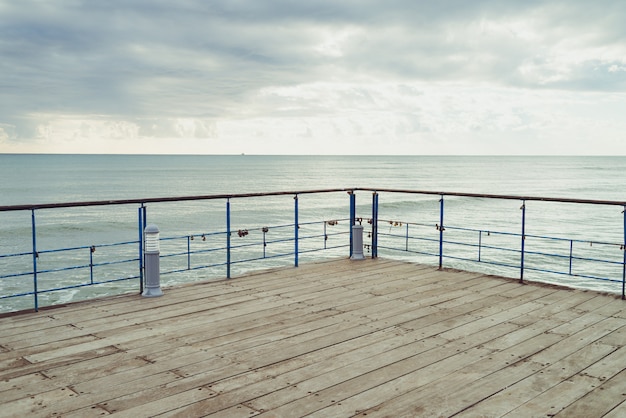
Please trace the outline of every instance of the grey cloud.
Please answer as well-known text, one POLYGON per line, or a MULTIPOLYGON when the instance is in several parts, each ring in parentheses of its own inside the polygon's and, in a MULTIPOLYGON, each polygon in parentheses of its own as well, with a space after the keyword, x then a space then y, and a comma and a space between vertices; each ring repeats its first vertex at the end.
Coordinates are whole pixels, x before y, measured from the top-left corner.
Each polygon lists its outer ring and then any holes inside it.
MULTIPOLYGON (((576 1, 452 0, 446 1, 378 0, 261 1, 225 0, 215 1, 185 0, 67 1, 49 2, 0 0, 0 123, 15 125, 16 136, 21 136, 23 120, 36 113, 83 113, 135 119, 190 117, 212 118, 238 114, 263 87, 295 85, 320 81, 351 81, 359 77, 404 83, 412 80, 486 82, 529 88, 624 90, 624 72, 607 70, 612 66, 622 67, 625 62, 590 59, 572 67, 569 78, 546 83, 522 74, 520 68, 555 52, 558 42, 569 37, 579 39, 581 48, 611 46, 624 48, 626 7, 621 0, 588 2, 576 1), (492 22, 505 24, 517 20, 526 20, 536 40, 527 40, 511 31, 504 35, 481 30, 481 25, 492 22), (337 34, 345 30, 352 31, 337 47, 337 55, 315 54, 321 34, 337 34)), ((534 68, 549 79, 549 61, 534 68)))
POLYGON ((158 137, 167 138, 175 138, 184 135, 193 138, 217 138, 217 129, 215 123, 210 120, 203 120, 195 119, 187 121, 171 119, 155 118, 153 119, 139 119, 132 122, 138 127, 138 132, 140 136, 158 137))

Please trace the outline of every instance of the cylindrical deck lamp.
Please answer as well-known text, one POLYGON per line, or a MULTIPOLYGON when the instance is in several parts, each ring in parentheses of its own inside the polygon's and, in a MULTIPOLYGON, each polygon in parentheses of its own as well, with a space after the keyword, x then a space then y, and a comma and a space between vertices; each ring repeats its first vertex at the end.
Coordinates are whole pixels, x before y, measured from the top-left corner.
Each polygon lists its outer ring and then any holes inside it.
POLYGON ((144 244, 145 280, 144 290, 141 296, 148 297, 156 297, 164 295, 160 287, 160 264, 159 260, 160 256, 159 231, 157 225, 151 224, 146 226, 144 233, 144 244))
POLYGON ((363 260, 365 259, 363 251, 363 225, 353 225, 352 228, 353 234, 352 249, 352 253, 351 260, 363 260))

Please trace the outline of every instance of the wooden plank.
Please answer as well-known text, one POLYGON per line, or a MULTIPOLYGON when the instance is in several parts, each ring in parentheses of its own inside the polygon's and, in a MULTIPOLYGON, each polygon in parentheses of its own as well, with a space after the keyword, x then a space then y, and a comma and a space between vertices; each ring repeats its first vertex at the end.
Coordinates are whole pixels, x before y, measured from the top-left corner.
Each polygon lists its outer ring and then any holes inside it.
POLYGON ((200 401, 210 399, 217 394, 204 386, 200 386, 192 389, 169 396, 159 397, 161 396, 150 397, 146 400, 139 400, 134 407, 120 411, 115 412, 116 416, 121 418, 124 417, 135 418, 139 416, 155 416, 192 404, 196 404, 200 401))
POLYGON ((16 377, 0 381, 0 398, 3 403, 10 401, 32 396, 32 395, 44 390, 43 385, 48 378, 40 373, 32 373, 30 374, 16 377))
POLYGON ((595 387, 584 395, 562 409, 558 411, 557 416, 572 417, 599 417, 611 411, 615 405, 626 401, 626 368, 608 380, 595 387))
POLYGON ((214 321, 208 321, 198 318, 198 324, 176 330, 171 330, 160 339, 147 342, 140 340, 134 340, 116 345, 130 353, 147 356, 158 356, 157 353, 171 351, 176 347, 187 345, 201 346, 209 344, 214 348, 224 344, 230 344, 270 332, 276 329, 283 328, 300 323, 307 323, 319 318, 333 315, 331 311, 321 312, 313 307, 301 305, 296 308, 291 305, 285 305, 263 310, 261 306, 257 315, 252 313, 248 314, 222 318, 214 321))
MULTIPOLYGON (((458 393, 460 404, 457 408, 467 407, 457 416, 461 417, 482 416, 502 416, 511 411, 517 405, 523 404, 538 395, 579 373, 586 368, 615 350, 616 348, 602 344, 591 344, 583 347, 579 350, 555 362, 524 379, 510 386, 499 384, 491 392, 502 389, 489 396, 489 391, 484 391, 485 385, 480 380, 473 385, 474 390, 463 393, 458 393)), ((488 385, 492 383, 493 379, 489 378, 489 382, 484 382, 488 385)), ((592 415, 579 415, 583 416, 594 416, 592 415)))
POLYGON ((0 328, 0 341, 4 341, 13 336, 26 333, 31 331, 35 331, 52 326, 51 324, 58 324, 58 321, 54 317, 38 314, 41 316, 32 316, 35 314, 27 314, 25 315, 20 315, 12 317, 0 318, 2 325, 0 328))
MULTIPOLYGON (((533 369, 537 366, 537 362, 526 362, 526 367, 512 367, 513 364, 520 364, 520 361, 530 357, 544 348, 553 344, 559 340, 559 336, 552 334, 539 334, 533 338, 499 351, 490 351, 489 355, 480 357, 457 368, 451 369, 443 367, 443 374, 437 367, 430 367, 420 371, 426 376, 416 376, 410 382, 404 382, 399 379, 391 384, 388 400, 381 403, 380 400, 367 401, 368 397, 372 397, 372 393, 362 393, 356 398, 357 402, 351 405, 361 405, 360 414, 370 416, 438 416, 441 409, 448 408, 457 409, 457 395, 468 388, 473 388, 476 382, 489 376, 496 374, 497 380, 487 380, 492 386, 501 387, 514 383, 533 373, 533 369)), ((488 346, 484 343, 482 347, 488 346)))
POLYGON ((493 310, 483 310, 479 313, 473 312, 471 316, 477 318, 463 327, 452 328, 442 332, 438 335, 447 339, 455 339, 465 335, 475 333, 471 330, 477 329, 479 330, 505 322, 509 322, 514 319, 522 315, 532 312, 536 307, 535 303, 531 302, 520 305, 518 301, 513 300, 511 304, 506 302, 498 305, 491 305, 491 307, 498 306, 502 309, 498 313, 493 310), (491 315, 486 315, 487 312, 491 315))
MULTIPOLYGON (((213 367, 219 367, 220 363, 224 365, 232 364, 231 360, 223 360, 207 351, 197 347, 190 347, 188 351, 184 353, 185 349, 183 346, 179 352, 171 353, 166 357, 157 358, 141 368, 125 370, 119 373, 108 375, 101 378, 85 381, 74 386, 75 390, 80 393, 92 393, 97 391, 103 387, 108 387, 132 381, 140 377, 159 373, 170 370, 175 370, 179 376, 190 375, 197 373, 202 370, 203 362, 207 362, 213 367)), ((250 341, 248 346, 251 351, 259 343, 256 341, 250 341)), ((271 336, 266 336, 263 338, 271 338, 271 336)), ((315 321, 315 316, 310 319, 315 321)), ((235 336, 232 338, 239 338, 235 336)))
MULTIPOLYGON (((184 412, 192 415, 202 410, 204 414, 207 412, 207 408, 216 408, 218 404, 221 407, 227 407, 235 404, 248 397, 253 397, 257 392, 255 391, 267 390, 268 382, 262 381, 258 385, 254 385, 241 389, 244 393, 238 395, 231 391, 217 396, 217 398, 203 404, 194 406, 193 409, 188 409, 184 412), (222 400, 218 403, 215 403, 220 399, 222 400)), ((272 385, 276 384, 277 380, 276 378, 271 380, 272 385)), ((290 382, 287 381, 282 384, 288 387, 290 382)), ((409 350, 410 353, 415 354, 415 350, 409 350)), ((219 386, 212 385, 214 389, 219 388, 219 386)), ((340 378, 343 375, 339 374, 340 378)))
MULTIPOLYGON (((400 347, 406 344, 406 338, 402 335, 395 335, 391 330, 382 330, 315 351, 296 358, 287 359, 280 362, 272 363, 253 369, 248 373, 237 375, 214 383, 210 386, 218 392, 223 393, 261 382, 271 378, 275 389, 279 387, 278 381, 283 382, 283 387, 305 380, 310 376, 317 376, 333 370, 338 369, 400 347)), ((433 337, 428 343, 436 346, 442 343, 433 337)))
POLYGON ((14 360, 16 356, 16 352, 19 352, 21 357, 33 354, 41 353, 50 350, 69 346, 86 342, 90 342, 98 339, 96 336, 88 334, 69 338, 64 338, 65 336, 57 340, 48 343, 23 347, 19 347, 12 349, 0 354, 0 369, 6 360, 10 361, 14 360))
POLYGON ((6 369, 0 369, 0 379, 8 379, 41 371, 44 368, 56 367, 82 361, 86 361, 111 354, 119 352, 120 350, 113 346, 107 346, 88 351, 82 351, 78 353, 70 354, 56 357, 50 361, 40 364, 33 364, 24 359, 17 358, 14 366, 6 369))
POLYGON ((82 362, 69 364, 48 369, 41 371, 50 379, 54 379, 65 386, 70 386, 75 385, 81 382, 89 381, 130 369, 140 367, 149 364, 149 360, 143 357, 130 355, 125 352, 119 352, 110 355, 97 358, 84 364, 82 362))
MULTIPOLYGON (((44 344, 59 339, 83 335, 86 333, 81 328, 89 328, 90 333, 98 332, 102 329, 115 329, 114 324, 121 324, 118 326, 127 326, 138 322, 142 317, 137 317, 135 313, 123 313, 116 315, 112 318, 109 316, 100 317, 95 320, 85 319, 82 314, 78 319, 80 321, 73 320, 74 324, 69 323, 55 328, 40 328, 34 331, 15 335, 11 338, 7 338, 2 342, 12 348, 16 348, 44 344)), ((165 318, 169 319, 174 315, 182 315, 187 313, 179 309, 175 310, 160 309, 162 310, 153 310, 149 314, 152 321, 165 318)), ((220 306, 228 306, 228 303, 235 303, 247 300, 254 300, 253 296, 239 296, 239 299, 221 299, 220 306)), ((210 307, 203 305, 203 309, 196 308, 192 303, 188 309, 191 313, 206 310, 210 307)), ((146 301, 143 297, 139 302, 146 301)))
MULTIPOLYGON (((556 351, 562 350, 562 347, 557 348, 559 349, 555 348, 555 352, 556 351)), ((563 344, 566 345, 570 342, 568 341, 567 341, 563 344)), ((554 347, 556 347, 555 345, 554 347)))
MULTIPOLYGON (((583 371, 582 375, 593 377, 601 381, 605 381, 611 378, 618 372, 621 371, 626 363, 626 346, 622 345, 615 351, 598 362, 592 365, 583 371)), ((604 343, 603 339, 599 339, 596 343, 604 343)))
POLYGON ((38 330, 6 337, 3 341, 3 345, 11 350, 36 346, 45 345, 67 339, 84 337, 87 333, 83 330, 76 327, 70 324, 56 327, 45 328, 38 330))
POLYGON ((626 325, 614 330, 608 334, 602 337, 601 340, 604 343, 616 346, 623 346, 626 342, 626 325))
MULTIPOLYGON (((580 328, 577 332, 573 332, 568 336, 562 337, 559 342, 536 356, 536 361, 548 364, 552 363, 566 354, 571 353, 580 349, 586 345, 594 343, 604 336, 611 333, 612 327, 618 327, 624 322, 615 318, 606 318, 606 319, 590 326, 585 326, 584 323, 579 324, 580 328)), ((553 331, 550 332, 557 334, 553 331)))
POLYGON ((290 388, 292 379, 297 379, 304 374, 318 375, 320 369, 328 368, 335 369, 340 366, 332 357, 326 362, 312 362, 306 367, 300 368, 293 371, 277 375, 272 378, 270 382, 266 379, 258 379, 254 381, 244 380, 238 378, 235 380, 239 383, 245 382, 247 384, 234 386, 232 378, 228 386, 230 389, 226 391, 227 387, 219 383, 210 385, 212 389, 221 392, 217 397, 195 405, 191 405, 183 410, 179 411, 182 415, 192 416, 220 411, 220 409, 229 408, 238 404, 243 401, 272 390, 290 388))
POLYGON ((77 394, 66 388, 60 388, 50 391, 37 393, 28 397, 24 397, 19 399, 2 403, 2 407, 0 411, 0 415, 8 417, 29 416, 39 411, 46 410, 49 405, 53 405, 55 402, 75 396, 77 394))
MULTIPOLYGON (((297 304, 273 302, 269 303, 252 304, 243 311, 237 310, 227 310, 218 314, 213 314, 209 316, 197 316, 183 327, 178 327, 174 329, 168 329, 166 335, 162 335, 162 339, 148 343, 139 339, 118 344, 118 346, 126 350, 142 350, 152 345, 171 342, 176 345, 191 344, 221 336, 234 333, 242 333, 261 326, 267 326, 280 325, 286 319, 300 320, 304 316, 313 314, 317 312, 316 308, 297 304)), ((162 349, 168 349, 166 343, 162 349)), ((246 338, 243 334, 241 338, 246 338)))
POLYGON ((20 396, 29 396, 30 393, 37 393, 38 391, 49 390, 70 386, 76 383, 96 378, 128 368, 133 367, 137 367, 148 362, 144 359, 128 356, 124 353, 117 353, 109 355, 101 356, 91 361, 72 363, 51 369, 17 377, 1 383, 12 386, 2 393, 3 400, 12 397, 16 399, 20 396))
POLYGON ((241 404, 237 405, 233 406, 211 414, 205 415, 212 418, 242 418, 253 417, 261 413, 241 404))
POLYGON ((569 407, 572 412, 581 399, 588 398, 595 411, 619 411, 624 403, 617 395, 600 408, 603 392, 618 394, 625 360, 626 305, 614 297, 547 286, 523 285, 513 280, 379 259, 356 262, 342 260, 274 270, 232 279, 168 289, 164 298, 142 298, 136 294, 61 307, 37 314, 0 318, 0 334, 8 337, 0 349, 0 397, 30 416, 97 416, 108 413, 174 416, 217 414, 216 416, 302 414, 310 412, 317 416, 349 416, 363 412, 370 416, 484 412, 514 416, 553 413, 569 407), (33 397, 40 403, 37 409, 28 401, 33 397), (68 390, 73 396, 59 396, 68 390))
MULTIPOLYGON (((107 411, 101 408, 97 405, 93 405, 88 407, 63 413, 63 418, 96 418, 108 415, 111 415, 107 411)), ((48 415, 49 418, 51 415, 48 415)))
MULTIPOLYGON (((148 388, 155 387, 173 382, 180 378, 176 374, 169 372, 164 373, 142 377, 140 375, 136 380, 108 387, 102 387, 101 390, 90 393, 85 393, 77 392, 78 396, 67 399, 60 400, 48 406, 45 410, 41 410, 33 413, 31 417, 42 417, 74 415, 78 416, 82 413, 91 412, 90 409, 95 408, 98 413, 110 414, 101 405, 114 398, 126 396, 148 388)), ((196 382, 195 385, 198 386, 203 382, 196 382)))
POLYGON ((586 313, 604 309, 604 314, 597 312, 595 313, 605 316, 621 311, 623 303, 617 295, 613 296, 602 294, 598 294, 573 308, 575 311, 586 313))
MULTIPOLYGON (((134 340, 140 340, 151 337, 158 336, 159 334, 167 332, 168 328, 173 329, 180 328, 180 322, 165 321, 162 327, 157 327, 153 323, 138 325, 129 325, 116 329, 115 332, 111 332, 104 338, 79 344, 75 344, 69 347, 64 347, 53 350, 49 350, 43 353, 37 353, 24 357, 29 361, 33 363, 45 361, 56 357, 74 353, 79 353, 82 351, 87 351, 111 345, 115 345, 134 340)), ((229 310, 233 308, 229 305, 225 306, 218 309, 229 310)), ((246 296, 245 300, 252 300, 246 296)), ((238 298, 237 303, 242 302, 238 298)))
MULTIPOLYGON (((392 395, 397 396, 404 388, 427 383, 429 379, 436 379, 437 373, 444 373, 447 368, 453 369, 471 358, 489 353, 491 351, 480 348, 484 342, 505 334, 512 328, 509 324, 503 324, 426 351, 427 355, 420 355, 419 351, 413 350, 413 355, 398 361, 393 357, 383 367, 366 369, 356 375, 351 371, 333 374, 337 377, 333 380, 328 374, 297 384, 298 392, 291 387, 282 398, 279 392, 274 392, 264 397, 258 398, 246 404, 258 409, 275 412, 274 408, 281 408, 282 413, 295 415, 312 412, 307 405, 311 403, 319 407, 334 406, 339 402, 347 404, 345 398, 357 396, 359 400, 348 408, 354 411, 355 405, 360 405, 392 395), (298 403, 290 403, 294 400, 298 403)), ((368 367, 371 359, 363 359, 361 367, 368 367)), ((415 342, 422 343, 437 340, 428 339, 415 342)), ((398 353, 402 353, 408 346, 400 347, 398 353)), ((383 358, 391 353, 382 353, 383 358)))
MULTIPOLYGON (((626 347, 622 347, 606 356, 576 375, 561 382, 532 399, 514 409, 505 416, 513 417, 536 416, 549 414, 554 415, 572 403, 584 396, 623 369, 623 365, 626 358, 626 347)), ((615 405, 617 399, 606 401, 615 405)))
POLYGON ((404 361, 397 362, 364 374, 356 376, 349 380, 344 380, 340 383, 331 380, 332 386, 328 386, 328 382, 317 380, 308 381, 298 385, 299 390, 308 392, 306 396, 286 403, 290 398, 274 401, 275 393, 265 398, 258 398, 246 404, 252 406, 256 409, 264 409, 271 408, 271 413, 280 416, 301 416, 335 404, 363 392, 369 391, 371 397, 374 392, 378 393, 375 397, 388 397, 398 393, 398 388, 424 385, 442 375, 458 369, 468 361, 477 360, 490 352, 483 348, 474 348, 453 355, 447 358, 445 362, 433 361, 432 356, 416 356, 404 361), (268 398, 274 402, 264 404, 260 401, 268 402, 268 398), (277 405, 280 401, 281 405, 277 405))
POLYGON ((606 414, 603 418, 622 418, 626 416, 626 401, 624 401, 606 414))

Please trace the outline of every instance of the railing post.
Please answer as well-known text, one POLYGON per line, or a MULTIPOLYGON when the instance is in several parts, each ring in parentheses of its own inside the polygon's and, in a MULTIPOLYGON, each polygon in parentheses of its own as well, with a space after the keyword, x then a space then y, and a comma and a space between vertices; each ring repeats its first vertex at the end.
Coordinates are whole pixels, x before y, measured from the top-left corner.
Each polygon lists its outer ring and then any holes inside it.
POLYGON ((441 195, 440 202, 440 222, 438 226, 439 232, 439 269, 442 270, 443 260, 443 242, 444 222, 444 197, 445 196, 441 195))
POLYGON ((478 262, 481 262, 481 258, 482 242, 482 230, 479 230, 478 248, 478 262))
POLYGON ((227 199, 226 206, 226 259, 227 273, 226 275, 227 279, 231 279, 231 224, 230 203, 230 199, 227 199))
POLYGON ((624 219, 623 224, 624 222, 624 236, 623 253, 624 253, 623 257, 622 286, 622 300, 626 300, 626 206, 624 206, 623 215, 624 219))
POLYGON ((95 251, 95 246, 91 246, 89 249, 90 254, 89 255, 90 280, 90 284, 93 285, 94 283, 94 275, 93 266, 94 268, 93 259, 93 254, 95 251))
POLYGON ((36 236, 36 228, 35 211, 33 208, 31 211, 31 217, 32 239, 32 248, 33 270, 33 285, 34 305, 34 309, 37 313, 38 309, 38 298, 37 265, 37 257, 38 259, 36 236))
POLYGON ((569 259, 569 265, 568 274, 571 275, 572 275, 572 270, 573 252, 573 240, 570 240, 569 259))
POLYGON ((187 237, 187 270, 191 270, 191 240, 189 234, 187 237))
POLYGON ((407 221, 405 229, 405 251, 408 252, 409 248, 409 224, 407 221))
POLYGON ((379 194, 376 192, 373 193, 372 210, 372 240, 371 244, 372 250, 372 258, 377 258, 377 252, 378 246, 377 248, 378 236, 378 219, 379 203, 378 205, 379 194))
POLYGON ((349 253, 350 259, 353 255, 353 233, 352 228, 356 223, 356 197, 353 190, 348 192, 350 199, 350 215, 349 238, 349 243, 350 251, 349 253))
POLYGON ((298 205, 298 196, 297 193, 294 197, 294 218, 295 223, 294 232, 294 247, 295 255, 294 266, 298 268, 299 262, 299 228, 298 205))
POLYGON ((525 200, 523 200, 521 208, 522 212, 522 220, 521 243, 521 249, 520 272, 520 283, 523 283, 524 275, 524 271, 525 249, 525 221, 526 213, 525 200))
POLYGON ((143 242, 143 237, 145 226, 145 221, 146 209, 142 203, 138 210, 138 238, 139 246, 138 244, 139 254, 139 273, 140 286, 139 294, 143 293, 144 287, 144 265, 143 242))

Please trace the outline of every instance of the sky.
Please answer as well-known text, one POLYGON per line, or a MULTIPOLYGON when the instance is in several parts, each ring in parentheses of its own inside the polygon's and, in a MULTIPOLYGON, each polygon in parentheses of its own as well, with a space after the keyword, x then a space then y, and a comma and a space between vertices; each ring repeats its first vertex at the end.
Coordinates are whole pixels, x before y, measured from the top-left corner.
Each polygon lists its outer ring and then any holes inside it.
POLYGON ((626 155, 626 3, 622 0, 575 0, 553 1, 523 0, 127 0, 0 0, 0 153, 281 154, 486 155, 626 155))

